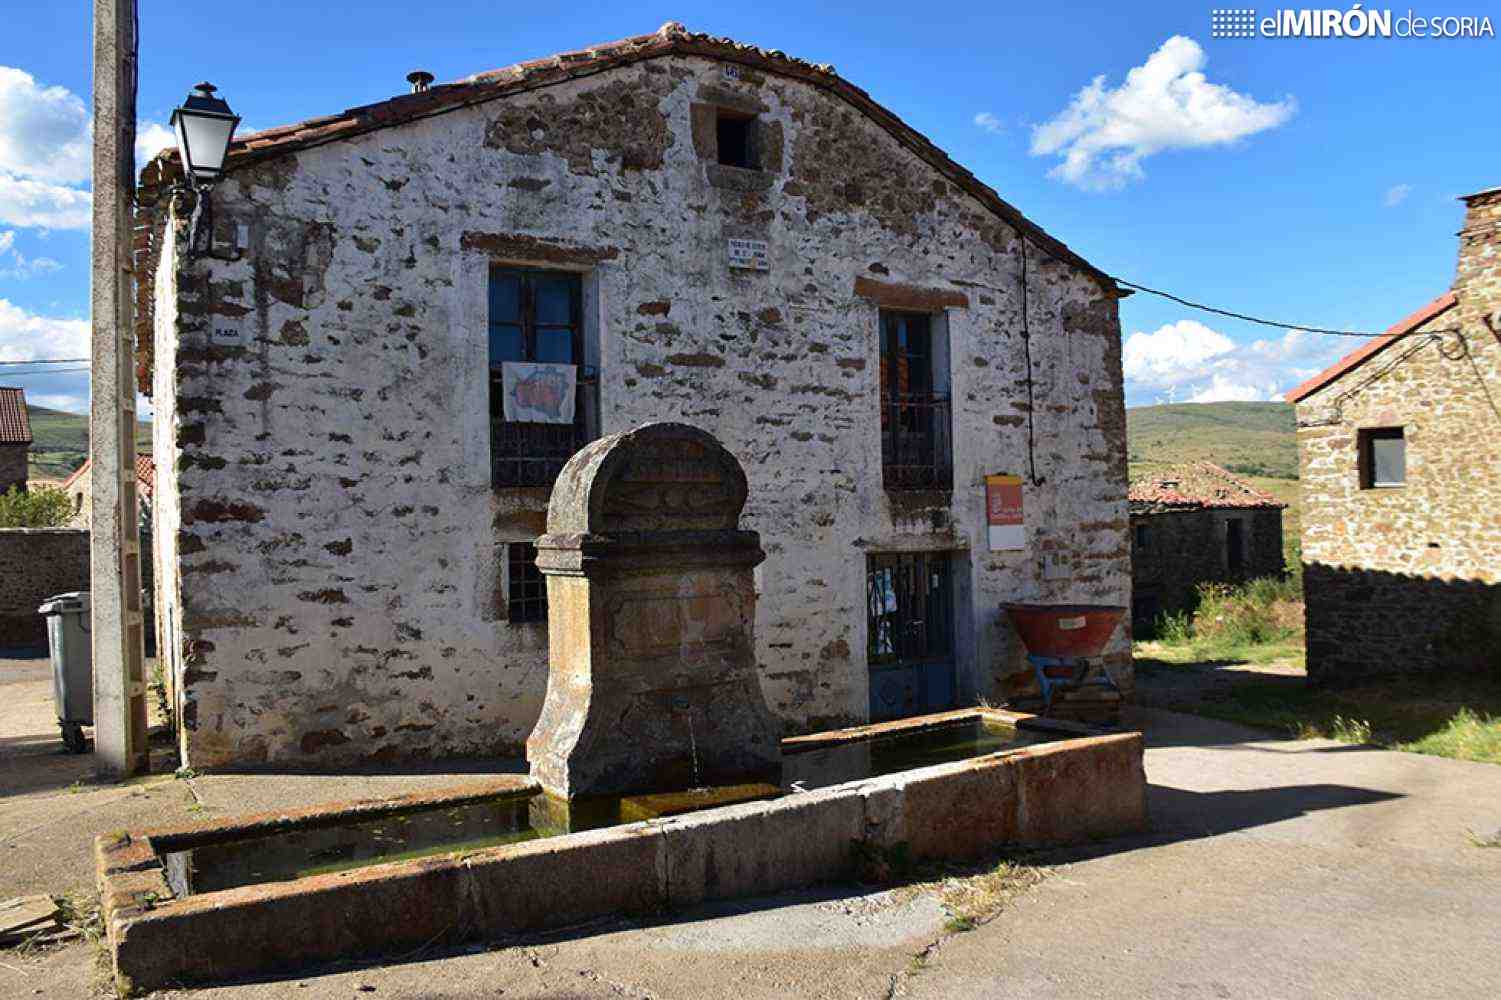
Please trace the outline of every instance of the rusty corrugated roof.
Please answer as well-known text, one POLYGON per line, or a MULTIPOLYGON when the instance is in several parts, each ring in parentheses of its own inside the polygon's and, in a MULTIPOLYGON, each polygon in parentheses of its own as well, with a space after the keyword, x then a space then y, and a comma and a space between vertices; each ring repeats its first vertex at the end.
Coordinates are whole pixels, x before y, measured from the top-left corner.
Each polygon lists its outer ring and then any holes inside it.
POLYGON ((22 388, 0 387, 0 444, 31 444, 33 440, 24 393, 22 388))

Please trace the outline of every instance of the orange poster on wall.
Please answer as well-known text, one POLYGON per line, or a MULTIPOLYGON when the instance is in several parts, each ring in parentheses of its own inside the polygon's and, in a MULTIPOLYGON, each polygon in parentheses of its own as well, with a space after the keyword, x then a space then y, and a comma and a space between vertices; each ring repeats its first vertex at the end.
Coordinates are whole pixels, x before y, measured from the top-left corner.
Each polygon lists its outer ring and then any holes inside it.
POLYGON ((1023 482, 1021 476, 1005 475, 986 475, 985 480, 986 488, 988 543, 991 551, 1025 549, 1026 541, 1023 508, 1023 482))

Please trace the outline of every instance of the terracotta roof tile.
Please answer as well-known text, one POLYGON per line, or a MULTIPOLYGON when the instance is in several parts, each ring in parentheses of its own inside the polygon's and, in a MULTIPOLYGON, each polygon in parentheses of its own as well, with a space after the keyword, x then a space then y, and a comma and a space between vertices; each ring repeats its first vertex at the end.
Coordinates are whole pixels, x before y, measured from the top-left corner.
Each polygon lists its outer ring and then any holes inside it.
POLYGON ((0 444, 31 444, 33 439, 23 388, 0 387, 0 444))
MULTIPOLYGON (((136 458, 136 469, 139 498, 150 499, 155 490, 155 468, 153 456, 138 454, 136 458)), ((85 463, 64 480, 61 487, 66 491, 72 489, 92 468, 92 459, 86 459, 85 463)))
MULTIPOLYGON (((1034 223, 896 115, 870 98, 866 91, 841 78, 829 64, 816 64, 730 39, 690 32, 681 23, 669 22, 654 32, 479 73, 457 82, 433 86, 427 92, 404 95, 330 115, 235 138, 225 169, 229 171, 270 157, 353 136, 629 64, 673 54, 697 55, 748 65, 762 71, 798 79, 838 95, 871 118, 902 143, 1013 226, 1028 233, 1045 250, 1094 276, 1115 295, 1129 294, 1104 273, 1034 223)), ((167 149, 143 169, 138 198, 149 204, 181 173, 176 150, 167 149)))
POLYGON ((1222 509, 1253 508, 1284 509, 1287 505, 1219 466, 1209 462, 1202 461, 1176 466, 1131 483, 1128 489, 1128 500, 1133 513, 1173 509, 1222 509))
POLYGON ((1319 389, 1362 364, 1397 340, 1455 305, 1457 300, 1454 293, 1450 291, 1436 298, 1390 327, 1380 336, 1373 339, 1346 355, 1328 368, 1286 393, 1284 397, 1288 403, 1297 403, 1319 389))

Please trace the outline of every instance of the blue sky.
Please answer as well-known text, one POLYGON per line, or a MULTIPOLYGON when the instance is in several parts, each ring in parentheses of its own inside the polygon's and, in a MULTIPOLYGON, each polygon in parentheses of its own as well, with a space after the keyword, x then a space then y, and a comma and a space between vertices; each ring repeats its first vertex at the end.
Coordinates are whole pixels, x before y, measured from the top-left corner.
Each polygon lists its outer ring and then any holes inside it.
MULTIPOLYGON (((532 57, 653 30, 667 20, 830 64, 923 132, 1047 229, 1111 274, 1242 311, 1340 329, 1380 330, 1449 287, 1463 194, 1501 183, 1501 132, 1493 127, 1493 100, 1501 90, 1501 50, 1496 39, 1211 39, 1209 4, 1045 4, 1021 12, 991 3, 914 8, 909 4, 576 4, 535 8, 474 2, 368 0, 354 7, 268 1, 247 5, 149 1, 142 4, 141 124, 153 138, 192 83, 211 78, 250 127, 268 127, 388 97, 405 89, 404 73, 421 66, 444 81, 532 57)), ((0 43, 0 361, 86 354, 88 294, 87 147, 91 5, 75 1, 12 8, 0 43)), ((1269 397, 1355 345, 1338 339, 1278 334, 1136 294, 1122 304, 1130 402, 1269 397)), ((86 407, 85 375, 19 376, 5 376, 43 405, 86 407)), ((1428 16, 1501 14, 1455 3, 1416 10, 1428 16)))

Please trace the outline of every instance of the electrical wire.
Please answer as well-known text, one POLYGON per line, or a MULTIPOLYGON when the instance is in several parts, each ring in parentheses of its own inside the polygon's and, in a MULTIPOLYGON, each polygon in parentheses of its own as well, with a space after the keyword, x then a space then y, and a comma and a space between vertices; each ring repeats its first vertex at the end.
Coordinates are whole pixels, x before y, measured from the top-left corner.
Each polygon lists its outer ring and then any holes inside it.
POLYGON ((0 366, 38 365, 51 364, 89 364, 92 360, 87 357, 77 358, 37 359, 18 361, 0 361, 0 366))
POLYGON ((1026 382, 1028 397, 1027 424, 1027 440, 1030 480, 1034 486, 1040 486, 1045 481, 1037 476, 1035 453, 1035 392, 1030 345, 1029 312, 1027 288, 1027 256, 1026 235, 1022 234, 1020 240, 1020 290, 1022 313, 1022 337, 1027 375, 1026 382))
POLYGON ((1325 335, 1366 338, 1385 336, 1387 334, 1360 331, 1338 330, 1271 320, 1191 301, 1170 293, 1142 285, 1117 277, 1111 277, 1118 284, 1132 289, 1161 297, 1191 308, 1252 323, 1275 328, 1325 335))

